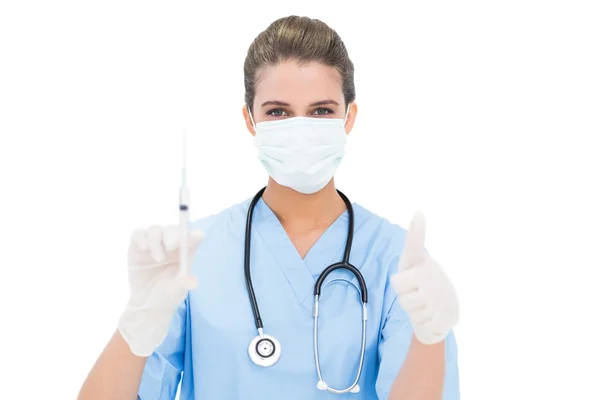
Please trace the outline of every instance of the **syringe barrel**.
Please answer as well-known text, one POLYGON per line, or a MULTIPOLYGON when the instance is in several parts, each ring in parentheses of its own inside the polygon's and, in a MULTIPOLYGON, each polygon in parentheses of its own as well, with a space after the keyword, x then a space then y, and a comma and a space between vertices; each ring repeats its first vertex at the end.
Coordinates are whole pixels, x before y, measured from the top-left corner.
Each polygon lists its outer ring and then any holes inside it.
POLYGON ((189 206, 190 198, 190 194, 188 188, 186 187, 181 187, 179 193, 179 202, 180 206, 183 205, 190 207, 189 206))
POLYGON ((180 219, 179 223, 180 237, 180 274, 184 275, 189 273, 188 258, 189 251, 188 247, 189 233, 189 207, 190 195, 187 187, 180 188, 179 209, 180 207, 179 213, 180 219))

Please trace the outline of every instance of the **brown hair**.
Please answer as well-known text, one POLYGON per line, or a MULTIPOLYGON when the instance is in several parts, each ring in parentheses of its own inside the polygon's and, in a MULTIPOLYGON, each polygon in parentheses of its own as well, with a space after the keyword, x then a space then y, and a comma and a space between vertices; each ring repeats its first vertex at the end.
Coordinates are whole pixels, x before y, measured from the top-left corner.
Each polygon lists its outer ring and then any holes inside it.
POLYGON ((276 20, 264 31, 255 38, 248 50, 244 65, 245 103, 252 112, 259 70, 264 67, 277 65, 278 63, 293 60, 303 63, 314 61, 333 67, 340 73, 342 80, 342 88, 346 105, 355 100, 354 67, 349 57, 345 46, 337 32, 332 29, 320 20, 297 16, 289 16, 276 20))

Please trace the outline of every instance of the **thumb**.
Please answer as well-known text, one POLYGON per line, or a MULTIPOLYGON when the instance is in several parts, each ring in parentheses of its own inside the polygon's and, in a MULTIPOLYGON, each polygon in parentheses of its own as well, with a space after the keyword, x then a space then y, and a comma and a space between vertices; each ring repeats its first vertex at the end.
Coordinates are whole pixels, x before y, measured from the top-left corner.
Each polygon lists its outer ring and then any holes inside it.
POLYGON ((196 277, 192 274, 188 274, 183 276, 177 276, 175 279, 175 285, 177 288, 176 292, 183 292, 187 293, 189 291, 196 289, 198 285, 198 281, 196 277))
MULTIPOLYGON (((195 276, 190 274, 183 276, 176 275, 171 279, 162 281, 161 300, 167 304, 179 304, 185 299, 189 292, 197 288, 198 282, 195 276)), ((171 272, 177 274, 178 272, 173 271, 171 272)))
POLYGON ((184 280, 184 286, 188 292, 189 291, 196 289, 198 285, 198 281, 195 275, 189 274, 191 275, 186 276, 184 280))
POLYGON ((200 229, 196 229, 189 232, 189 247, 190 249, 194 249, 200 245, 204 240, 205 236, 204 232, 200 229))
POLYGON ((423 212, 416 212, 413 216, 407 232, 404 249, 402 256, 401 267, 406 268, 410 268, 417 264, 418 264, 425 260, 426 256, 425 247, 425 218, 423 212))

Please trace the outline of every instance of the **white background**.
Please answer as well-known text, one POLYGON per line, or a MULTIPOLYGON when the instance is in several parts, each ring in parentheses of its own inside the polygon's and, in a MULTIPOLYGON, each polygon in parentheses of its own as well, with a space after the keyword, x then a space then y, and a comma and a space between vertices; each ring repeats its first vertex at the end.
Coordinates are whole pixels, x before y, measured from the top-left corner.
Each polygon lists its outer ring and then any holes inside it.
POLYGON ((240 113, 244 100, 242 67, 246 50, 255 36, 277 18, 294 13, 322 19, 340 33, 356 66, 358 119, 335 182, 352 200, 405 227, 415 209, 423 209, 428 221, 427 248, 452 276, 462 301, 462 318, 457 329, 463 399, 599 399, 599 253, 600 15, 594 1, 546 1, 364 2, 360 7, 349 2, 269 2, 244 2, 4 1, 0 6, 0 125, 2 276, 0 280, 2 356, 0 390, 1 399, 74 399, 86 375, 112 333, 128 295, 125 251, 132 228, 153 223, 177 223, 181 130, 187 126, 193 219, 210 214, 250 197, 267 181, 240 113))

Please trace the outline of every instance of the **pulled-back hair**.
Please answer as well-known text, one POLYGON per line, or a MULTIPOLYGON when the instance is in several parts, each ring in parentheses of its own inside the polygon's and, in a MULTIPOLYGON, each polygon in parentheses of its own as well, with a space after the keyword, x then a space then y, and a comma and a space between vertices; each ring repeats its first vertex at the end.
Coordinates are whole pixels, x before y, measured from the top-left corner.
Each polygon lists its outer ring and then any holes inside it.
POLYGON ((249 47, 244 65, 245 102, 249 110, 252 111, 259 71, 263 67, 274 66, 284 61, 294 60, 300 63, 316 62, 333 67, 340 73, 342 80, 342 89, 346 105, 355 100, 354 67, 348 55, 346 48, 339 35, 322 21, 306 17, 294 16, 289 16, 275 20, 265 31, 258 35, 249 47))

